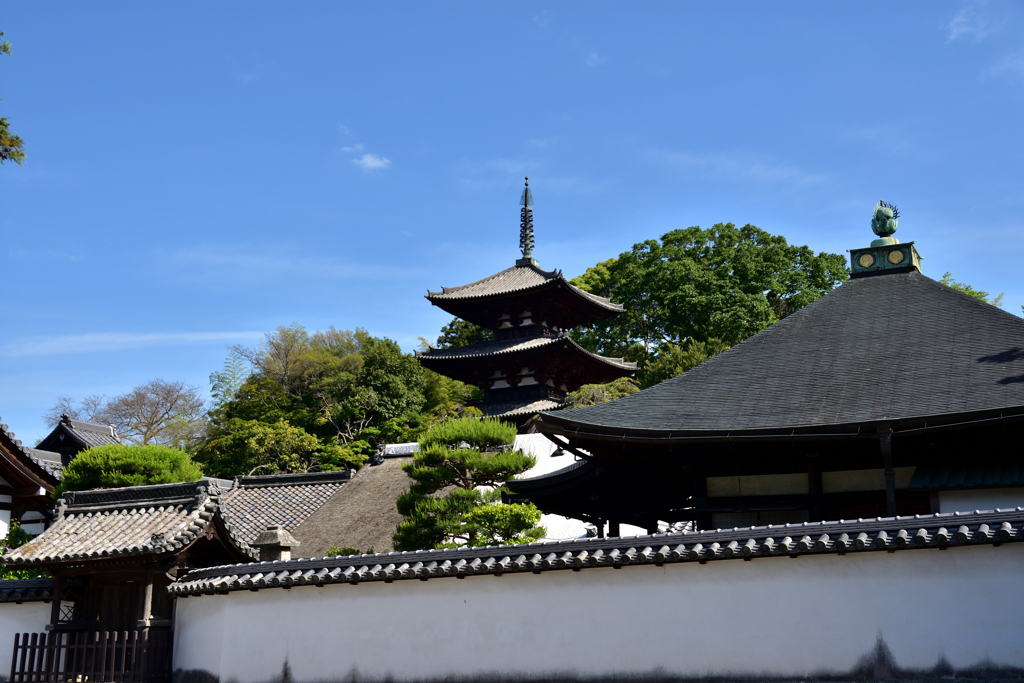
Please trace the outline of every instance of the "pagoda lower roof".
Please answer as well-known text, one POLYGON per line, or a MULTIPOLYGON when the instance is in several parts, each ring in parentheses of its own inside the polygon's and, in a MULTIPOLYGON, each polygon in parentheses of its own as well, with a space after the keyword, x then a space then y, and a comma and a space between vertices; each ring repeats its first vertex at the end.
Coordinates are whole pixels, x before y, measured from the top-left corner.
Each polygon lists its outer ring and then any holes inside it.
POLYGON ((484 403, 477 406, 486 417, 508 418, 534 414, 559 408, 563 403, 549 399, 538 399, 536 400, 495 402, 491 403, 484 403))
POLYGON ((1024 320, 942 284, 915 271, 856 277, 792 315, 682 375, 625 398, 593 406, 541 414, 541 432, 667 439, 716 435, 778 431, 856 432, 884 424, 930 427, 963 419, 997 419, 1024 412, 1024 320))
POLYGON ((590 352, 579 345, 566 334, 562 333, 557 335, 532 337, 527 339, 517 338, 490 341, 466 346, 438 349, 415 353, 418 359, 429 364, 436 362, 445 364, 474 359, 494 358, 542 349, 546 352, 565 349, 586 359, 627 373, 636 371, 637 363, 625 361, 621 358, 604 357, 590 352))

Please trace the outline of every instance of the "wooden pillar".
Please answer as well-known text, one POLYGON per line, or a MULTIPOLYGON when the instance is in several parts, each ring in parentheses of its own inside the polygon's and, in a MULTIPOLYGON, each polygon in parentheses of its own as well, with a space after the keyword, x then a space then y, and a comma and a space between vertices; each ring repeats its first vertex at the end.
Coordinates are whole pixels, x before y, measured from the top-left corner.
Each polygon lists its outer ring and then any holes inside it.
POLYGON ((50 630, 54 630, 60 620, 61 612, 62 576, 59 572, 55 572, 51 605, 50 630))
POLYGON ((895 482, 895 475, 893 466, 892 451, 892 428, 879 428, 878 434, 884 469, 886 496, 886 515, 890 517, 895 517, 897 513, 895 482))
POLYGON ((809 521, 814 522, 823 521, 822 488, 822 474, 820 464, 817 453, 807 454, 808 470, 808 481, 810 498, 809 521))
POLYGON ((147 571, 145 582, 142 591, 142 596, 138 626, 140 628, 148 628, 152 617, 152 606, 154 575, 154 570, 150 567, 147 571))

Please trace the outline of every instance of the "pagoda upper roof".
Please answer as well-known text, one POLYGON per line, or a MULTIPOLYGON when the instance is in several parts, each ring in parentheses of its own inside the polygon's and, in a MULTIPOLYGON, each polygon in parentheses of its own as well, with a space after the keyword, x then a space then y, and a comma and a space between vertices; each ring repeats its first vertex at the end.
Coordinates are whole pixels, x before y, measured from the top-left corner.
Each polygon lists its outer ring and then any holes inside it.
POLYGON ((607 403, 541 415, 540 431, 626 437, 667 439, 727 434, 734 438, 737 432, 769 433, 773 431, 844 432, 888 422, 893 428, 921 428, 945 423, 1024 414, 1024 320, 933 280, 915 270, 887 271, 853 279, 795 313, 688 372, 633 395, 607 403))
POLYGON ((462 317, 464 304, 523 294, 537 294, 554 289, 564 292, 567 298, 576 300, 576 305, 592 311, 586 318, 597 320, 620 314, 624 307, 607 299, 584 291, 570 284, 559 270, 545 271, 532 263, 521 263, 475 282, 457 287, 443 287, 440 292, 428 291, 426 298, 439 307, 462 317))

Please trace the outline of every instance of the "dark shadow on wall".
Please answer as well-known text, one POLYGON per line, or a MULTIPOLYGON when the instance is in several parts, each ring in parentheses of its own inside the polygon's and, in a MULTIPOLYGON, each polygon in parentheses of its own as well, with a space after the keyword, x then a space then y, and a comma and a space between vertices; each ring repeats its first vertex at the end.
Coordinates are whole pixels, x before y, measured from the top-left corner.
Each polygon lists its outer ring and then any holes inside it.
MULTIPOLYGON (((455 675, 441 677, 398 679, 363 675, 354 669, 338 677, 312 680, 304 683, 448 683, 758 683, 831 683, 881 681, 897 681, 931 683, 953 683, 963 681, 999 683, 1024 680, 1024 668, 998 665, 987 661, 962 669, 954 669, 943 655, 932 668, 925 670, 904 669, 899 666, 881 635, 872 650, 864 655, 852 669, 846 672, 825 671, 809 675, 733 675, 727 674, 699 677, 681 676, 659 670, 633 674, 616 674, 605 676, 581 676, 566 672, 543 675, 535 675, 515 672, 491 672, 465 676, 455 675)), ((179 670, 174 673, 172 683, 221 683, 216 675, 201 670, 179 670)), ((256 681, 239 681, 231 679, 225 683, 297 683, 292 677, 290 666, 286 660, 279 675, 256 681)))

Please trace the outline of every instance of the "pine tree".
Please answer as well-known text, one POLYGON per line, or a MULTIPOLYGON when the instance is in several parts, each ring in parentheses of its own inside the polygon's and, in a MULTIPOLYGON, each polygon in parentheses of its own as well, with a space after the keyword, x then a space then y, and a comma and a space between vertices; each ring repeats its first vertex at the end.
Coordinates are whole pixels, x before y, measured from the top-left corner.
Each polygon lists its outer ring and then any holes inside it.
POLYGON ((437 425, 421 438, 418 452, 411 463, 402 467, 414 481, 409 492, 398 498, 398 510, 404 517, 393 537, 396 550, 410 550, 469 546, 500 545, 532 542, 544 535, 545 530, 538 526, 542 512, 531 503, 501 503, 502 484, 534 466, 536 459, 519 451, 510 450, 516 434, 515 428, 496 419, 470 419, 450 420, 437 425))

